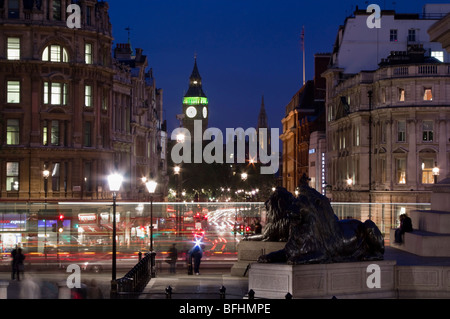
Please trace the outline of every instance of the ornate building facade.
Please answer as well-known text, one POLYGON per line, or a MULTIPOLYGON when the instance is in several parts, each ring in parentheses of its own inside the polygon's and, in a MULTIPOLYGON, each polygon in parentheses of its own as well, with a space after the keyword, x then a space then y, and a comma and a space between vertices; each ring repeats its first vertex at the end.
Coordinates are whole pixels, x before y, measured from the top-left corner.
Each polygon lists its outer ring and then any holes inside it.
POLYGON ((165 135, 162 119, 162 90, 157 89, 151 72, 147 72, 148 61, 139 48, 134 56, 111 56, 113 38, 108 13, 108 4, 102 1, 84 0, 77 1, 82 11, 81 29, 69 29, 66 24, 66 8, 71 1, 19 1, 16 9, 14 1, 4 1, 0 13, 0 81, 5 89, 0 92, 0 200, 17 201, 30 201, 99 200, 111 198, 106 178, 112 171, 119 171, 125 178, 120 197, 124 199, 138 199, 142 190, 141 177, 154 175, 163 185, 159 192, 163 194, 167 185, 165 169, 165 135), (43 176, 44 169, 49 172, 48 178, 43 176))
POLYGON ((327 84, 327 158, 328 180, 332 187, 332 201, 352 202, 356 201, 386 203, 426 203, 430 201, 431 187, 435 181, 434 169, 438 168, 441 174, 445 176, 450 168, 450 94, 450 64, 441 62, 435 58, 426 56, 425 51, 421 45, 409 47, 408 51, 402 52, 394 51, 388 58, 383 60, 378 69, 374 71, 362 71, 357 74, 344 79, 337 69, 330 69, 326 72, 327 84), (338 83, 335 87, 331 83, 338 83))

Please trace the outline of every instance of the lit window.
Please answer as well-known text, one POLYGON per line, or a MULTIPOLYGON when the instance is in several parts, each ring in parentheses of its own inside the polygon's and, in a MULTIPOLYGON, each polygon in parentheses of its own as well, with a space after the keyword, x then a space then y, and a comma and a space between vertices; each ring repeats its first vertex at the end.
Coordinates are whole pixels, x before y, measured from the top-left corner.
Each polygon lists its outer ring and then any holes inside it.
POLYGON ((399 184, 406 184, 406 160, 405 158, 401 158, 396 160, 397 182, 399 184))
POLYGON ((50 45, 45 48, 42 54, 42 61, 59 62, 67 62, 69 61, 68 54, 66 49, 59 45, 50 45))
POLYGON ((430 88, 426 88, 424 89, 424 93, 423 100, 426 101, 432 101, 432 89, 430 88))
POLYGON ((433 121, 423 121, 423 130, 422 128, 423 134, 423 141, 427 141, 428 142, 433 141, 433 121))
POLYGON ((90 85, 85 85, 85 106, 88 107, 92 107, 93 105, 92 100, 93 102, 92 95, 92 86, 90 85))
POLYGON ((391 29, 390 32, 390 42, 396 42, 398 41, 397 34, 397 30, 395 29, 391 29))
POLYGON ((398 135, 397 141, 400 142, 405 142, 406 140, 406 122, 404 121, 398 121, 397 124, 397 131, 398 135))
POLYGON ((85 46, 85 63, 87 64, 91 64, 93 63, 92 52, 92 44, 88 43, 86 43, 85 46))
POLYGON ((20 60, 20 38, 13 37, 9 37, 7 40, 7 59, 10 60, 20 60))
POLYGON ((42 142, 44 146, 48 145, 48 132, 47 121, 44 121, 44 123, 42 135, 43 139, 42 142))
POLYGON ((7 81, 7 103, 20 103, 20 81, 7 81))
POLYGON ((444 61, 444 52, 442 51, 432 51, 431 54, 431 56, 435 58, 441 62, 443 63, 444 61))
POLYGON ((67 103, 67 90, 68 92, 67 84, 63 83, 54 83, 44 82, 44 104, 48 104, 55 105, 66 105, 67 103))
POLYGON ((7 145, 18 145, 19 143, 20 137, 20 133, 19 120, 17 119, 8 119, 7 122, 7 145))
POLYGON ((403 101, 401 102, 405 101, 405 90, 401 88, 399 88, 399 101, 403 101))
POLYGON ((54 163, 51 175, 52 177, 52 191, 59 191, 60 189, 60 163, 54 163))
POLYGON ((432 172, 434 161, 433 159, 423 159, 422 162, 421 166, 422 170, 422 183, 425 184, 430 184, 434 183, 434 177, 432 173, 432 172))
POLYGON ((6 165, 6 190, 9 191, 18 191, 19 189, 19 162, 7 162, 6 165))

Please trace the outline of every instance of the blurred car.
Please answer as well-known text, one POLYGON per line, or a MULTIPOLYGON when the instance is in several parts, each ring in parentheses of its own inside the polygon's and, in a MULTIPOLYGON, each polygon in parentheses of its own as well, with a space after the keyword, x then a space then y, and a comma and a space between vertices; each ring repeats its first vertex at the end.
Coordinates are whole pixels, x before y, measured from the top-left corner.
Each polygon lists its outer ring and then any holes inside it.
MULTIPOLYGON (((84 271, 99 273, 103 271, 110 270, 112 269, 112 253, 108 253, 106 254, 92 257, 92 259, 86 261, 80 265, 81 269, 84 271)), ((139 262, 139 258, 138 254, 129 254, 117 253, 116 258, 116 268, 119 269, 129 270, 135 266, 139 262)))

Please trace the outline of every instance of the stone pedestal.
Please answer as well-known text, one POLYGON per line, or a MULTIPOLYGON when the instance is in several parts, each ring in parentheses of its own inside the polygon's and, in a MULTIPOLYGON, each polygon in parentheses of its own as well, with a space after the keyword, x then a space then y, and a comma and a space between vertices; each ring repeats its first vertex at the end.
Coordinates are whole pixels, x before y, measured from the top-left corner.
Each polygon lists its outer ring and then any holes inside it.
MULTIPOLYGON (((238 245, 238 261, 232 266, 231 271, 231 276, 243 276, 249 264, 256 262, 259 256, 283 249, 287 243, 283 242, 273 242, 251 241, 241 241, 238 245)), ((245 275, 248 276, 248 271, 245 275)))
POLYGON ((335 297, 339 299, 346 298, 360 299, 379 298, 396 298, 395 283, 394 277, 396 261, 375 261, 371 262, 360 262, 302 265, 270 264, 252 263, 249 272, 249 290, 252 289, 255 293, 255 298, 284 299, 288 292, 295 298, 312 298, 319 299, 323 298, 328 299, 335 297), (380 288, 370 288, 368 284, 368 279, 372 284, 375 273, 368 265, 375 265, 379 266, 379 280, 380 288))
MULTIPOLYGON (((431 198, 431 210, 421 211, 412 211, 410 215, 413 227, 413 232, 404 234, 403 243, 399 245, 394 243, 391 246, 420 256, 435 257, 450 257, 450 179, 447 178, 433 186, 431 198)), ((390 234, 393 239, 396 230, 392 229, 390 234)))
POLYGON ((9 285, 9 282, 5 281, 0 281, 0 299, 7 299, 7 289, 9 285))

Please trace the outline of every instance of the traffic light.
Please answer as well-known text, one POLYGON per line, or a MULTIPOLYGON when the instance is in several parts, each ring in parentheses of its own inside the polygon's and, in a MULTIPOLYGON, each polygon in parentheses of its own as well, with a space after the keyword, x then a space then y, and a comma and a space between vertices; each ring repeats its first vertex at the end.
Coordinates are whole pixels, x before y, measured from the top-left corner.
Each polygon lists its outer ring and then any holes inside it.
POLYGON ((64 229, 63 228, 64 215, 60 214, 58 217, 57 222, 57 231, 60 233, 62 233, 64 229))

